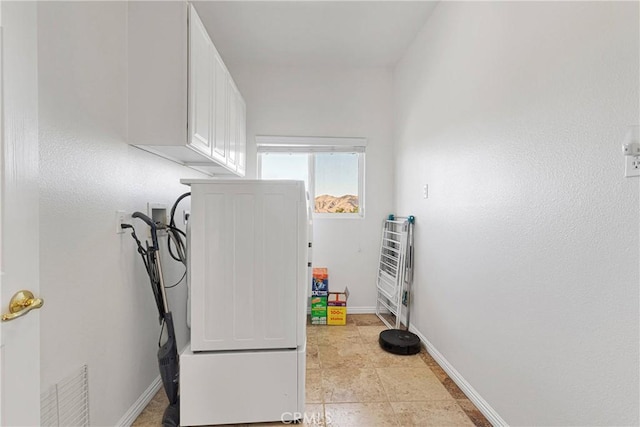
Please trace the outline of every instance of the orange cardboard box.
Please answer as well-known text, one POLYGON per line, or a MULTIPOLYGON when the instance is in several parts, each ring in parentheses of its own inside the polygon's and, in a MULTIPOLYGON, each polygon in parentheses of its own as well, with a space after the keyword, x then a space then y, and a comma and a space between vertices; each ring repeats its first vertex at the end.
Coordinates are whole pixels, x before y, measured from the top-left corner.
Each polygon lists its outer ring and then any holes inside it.
POLYGON ((314 267, 313 270, 313 277, 321 280, 325 280, 328 279, 328 269, 326 268, 314 267))
POLYGON ((312 281, 312 296, 327 296, 328 288, 328 268, 313 268, 312 281))

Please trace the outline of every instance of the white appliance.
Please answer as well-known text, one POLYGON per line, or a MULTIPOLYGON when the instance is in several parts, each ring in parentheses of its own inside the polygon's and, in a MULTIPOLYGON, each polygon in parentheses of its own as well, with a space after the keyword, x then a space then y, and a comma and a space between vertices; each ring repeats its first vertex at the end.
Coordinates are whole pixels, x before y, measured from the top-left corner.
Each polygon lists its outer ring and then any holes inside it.
POLYGON ((180 355, 180 387, 181 425, 203 425, 279 421, 290 421, 304 414, 307 289, 310 285, 310 217, 304 182, 298 181, 227 180, 181 180, 191 187, 191 209, 188 240, 189 262, 188 272, 191 338, 190 346, 180 355))

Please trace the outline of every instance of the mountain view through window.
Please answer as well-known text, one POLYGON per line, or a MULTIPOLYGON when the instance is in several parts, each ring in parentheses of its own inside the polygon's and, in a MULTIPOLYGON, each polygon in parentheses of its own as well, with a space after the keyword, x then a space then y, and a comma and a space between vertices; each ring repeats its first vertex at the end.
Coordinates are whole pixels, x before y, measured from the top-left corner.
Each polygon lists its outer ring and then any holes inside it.
POLYGON ((313 212, 323 214, 357 214, 362 212, 359 197, 359 153, 338 152, 322 153, 284 153, 272 152, 261 154, 261 179, 288 179, 303 180, 311 195, 315 200, 313 212))
POLYGON ((358 155, 355 153, 320 153, 315 155, 315 212, 320 213, 358 213, 359 209, 358 190, 358 155))

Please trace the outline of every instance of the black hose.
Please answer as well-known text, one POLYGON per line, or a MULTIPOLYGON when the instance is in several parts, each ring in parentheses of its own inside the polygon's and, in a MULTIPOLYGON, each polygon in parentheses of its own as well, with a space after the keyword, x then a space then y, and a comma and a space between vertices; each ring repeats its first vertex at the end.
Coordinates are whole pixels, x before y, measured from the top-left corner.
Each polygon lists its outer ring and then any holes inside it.
POLYGON ((153 246, 153 249, 157 251, 159 250, 157 235, 157 227, 153 220, 144 214, 137 211, 132 214, 132 218, 138 218, 144 221, 151 229, 151 234, 153 246))
POLYGON ((147 240, 145 249, 138 238, 132 225, 128 224, 123 224, 120 226, 124 229, 131 228, 131 234, 136 243, 138 251, 143 261, 149 279, 159 315, 161 321, 164 310, 163 298, 160 292, 161 283, 156 261, 156 256, 159 256, 158 250, 156 226, 147 216, 136 211, 131 217, 141 219, 151 227, 152 235, 152 240, 155 236, 155 245, 150 247, 147 240))
POLYGON ((169 255, 175 260, 182 263, 186 266, 186 244, 184 238, 186 238, 186 234, 176 226, 175 219, 175 212, 179 203, 185 198, 192 194, 188 192, 179 196, 176 200, 170 211, 170 221, 166 228, 169 236, 167 244, 169 255), (172 241, 175 248, 175 254, 172 248, 172 241))

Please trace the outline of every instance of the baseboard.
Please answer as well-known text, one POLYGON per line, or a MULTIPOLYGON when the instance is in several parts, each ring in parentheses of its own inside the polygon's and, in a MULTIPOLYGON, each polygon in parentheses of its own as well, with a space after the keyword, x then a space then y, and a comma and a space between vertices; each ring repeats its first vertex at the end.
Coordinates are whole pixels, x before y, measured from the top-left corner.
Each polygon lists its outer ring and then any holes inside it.
POLYGON ((160 389, 162 385, 161 378, 159 374, 158 376, 129 409, 117 423, 115 426, 130 427, 133 423, 146 407, 160 389))
POLYGON ((464 378, 428 340, 428 339, 417 330, 413 324, 410 324, 410 331, 414 332, 421 340, 428 352, 463 392, 467 396, 494 427, 509 426, 500 416, 480 395, 464 378))
POLYGON ((347 314, 375 314, 376 312, 376 308, 375 306, 369 307, 349 307, 348 305, 347 310, 347 314))
MULTIPOLYGON (((347 314, 375 314, 376 310, 376 306, 368 307, 353 307, 347 306, 347 314)), ((310 307, 307 307, 307 314, 311 314, 311 310, 310 307)))

